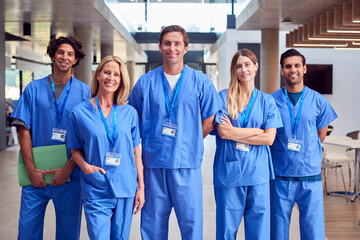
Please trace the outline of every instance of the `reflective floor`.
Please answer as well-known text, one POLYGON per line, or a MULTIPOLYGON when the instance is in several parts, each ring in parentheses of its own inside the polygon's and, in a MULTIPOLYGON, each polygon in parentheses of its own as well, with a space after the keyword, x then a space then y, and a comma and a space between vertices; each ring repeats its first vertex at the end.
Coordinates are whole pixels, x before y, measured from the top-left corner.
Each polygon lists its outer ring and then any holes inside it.
MULTIPOLYGON (((18 219, 20 204, 21 189, 18 185, 17 174, 17 162, 19 147, 15 146, 0 152, 0 234, 0 239, 16 239, 17 235, 18 219)), ((203 174, 204 228, 204 239, 209 240, 215 239, 215 204, 212 181, 212 166, 215 149, 215 138, 209 135, 205 140, 205 153, 202 168, 203 174)), ((44 239, 54 239, 55 233, 55 216, 52 202, 49 202, 48 208, 46 212, 44 231, 44 239)), ((290 239, 295 240, 300 239, 299 233, 298 216, 298 210, 294 208, 290 230, 290 239)), ((179 230, 174 212, 172 212, 169 225, 169 239, 174 240, 181 239, 179 230)), ((130 239, 135 240, 141 239, 139 230, 140 224, 140 215, 136 214, 133 219, 130 239)), ((81 234, 81 239, 88 239, 86 228, 86 222, 83 215, 81 234)), ((241 224, 238 234, 238 239, 244 239, 243 227, 241 224)))

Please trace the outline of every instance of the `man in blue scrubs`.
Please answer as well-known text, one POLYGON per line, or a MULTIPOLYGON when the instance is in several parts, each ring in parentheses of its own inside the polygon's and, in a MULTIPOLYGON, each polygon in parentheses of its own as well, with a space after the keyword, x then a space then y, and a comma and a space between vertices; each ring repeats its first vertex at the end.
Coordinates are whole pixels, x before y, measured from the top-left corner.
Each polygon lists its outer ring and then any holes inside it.
POLYGON ((321 142, 325 140, 328 125, 338 117, 327 100, 317 92, 308 88, 304 84, 303 77, 307 70, 304 56, 294 49, 290 49, 281 55, 281 73, 285 80, 285 87, 277 91, 272 94, 282 117, 283 128, 278 129, 275 141, 271 149, 275 175, 275 180, 271 181, 271 239, 278 240, 289 239, 289 227, 293 205, 297 203, 300 214, 300 231, 301 239, 321 240, 325 239, 325 230, 322 183, 321 178, 321 167, 322 155, 321 142))
MULTIPOLYGON (((53 201, 56 214, 56 239, 79 239, 80 234, 81 212, 79 175, 79 169, 70 156, 70 149, 67 150, 69 160, 63 168, 43 171, 35 167, 32 152, 32 147, 66 144, 66 135, 68 128, 68 120, 73 107, 90 97, 90 88, 72 76, 71 71, 85 56, 82 50, 82 43, 74 37, 70 36, 51 40, 46 51, 52 61, 52 74, 41 79, 35 80, 28 84, 20 98, 16 108, 11 116, 14 120, 13 124, 19 127, 19 139, 21 152, 28 175, 32 185, 22 187, 18 239, 42 239, 45 212, 49 199, 53 201), (50 184, 45 184, 44 175, 55 174, 50 184), (66 181, 70 178, 70 182, 66 181)), ((48 160, 51 161, 51 155, 48 160)))
POLYGON ((138 112, 141 122, 141 132, 144 169, 145 195, 145 203, 141 216, 141 231, 142 239, 168 239, 168 221, 173 206, 176 214, 181 234, 183 239, 196 240, 202 239, 203 212, 202 201, 202 182, 201 165, 204 147, 203 139, 213 128, 214 115, 220 108, 218 101, 218 96, 213 84, 206 75, 185 65, 183 58, 188 49, 189 38, 185 30, 181 26, 173 25, 164 28, 160 34, 159 49, 163 57, 163 66, 157 68, 141 77, 138 81, 129 97, 129 102, 138 112))

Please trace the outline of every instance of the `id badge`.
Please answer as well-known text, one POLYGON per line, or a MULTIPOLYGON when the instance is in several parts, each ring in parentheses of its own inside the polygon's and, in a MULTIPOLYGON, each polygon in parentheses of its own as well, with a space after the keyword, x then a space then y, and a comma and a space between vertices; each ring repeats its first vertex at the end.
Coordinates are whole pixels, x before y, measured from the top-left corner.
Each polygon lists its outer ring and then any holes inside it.
POLYGON ((169 123, 164 123, 163 126, 162 131, 162 135, 168 136, 171 137, 175 137, 176 132, 177 130, 177 126, 169 123))
POLYGON ((52 135, 51 140, 59 141, 61 142, 65 142, 66 138, 67 130, 64 129, 54 128, 52 130, 52 135))
POLYGON ((236 144, 236 150, 247 152, 249 152, 249 144, 245 144, 238 142, 236 144))
POLYGON ((116 166, 116 167, 120 165, 121 157, 122 157, 121 154, 117 153, 108 152, 107 154, 106 152, 106 165, 111 166, 116 166))
POLYGON ((301 150, 302 142, 301 140, 293 139, 288 139, 288 146, 287 144, 288 150, 299 152, 301 150))

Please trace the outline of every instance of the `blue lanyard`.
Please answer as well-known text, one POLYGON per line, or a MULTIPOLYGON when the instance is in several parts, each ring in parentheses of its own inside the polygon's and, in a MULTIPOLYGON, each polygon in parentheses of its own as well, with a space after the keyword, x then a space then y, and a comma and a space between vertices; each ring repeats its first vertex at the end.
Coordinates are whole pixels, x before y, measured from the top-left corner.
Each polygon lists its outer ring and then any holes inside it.
POLYGON ((60 129, 60 123, 62 118, 62 114, 65 107, 66 102, 69 94, 70 88, 71 90, 72 80, 72 76, 70 79, 70 83, 68 88, 67 89, 66 94, 64 98, 62 106, 61 107, 56 99, 55 92, 55 88, 54 84, 53 75, 51 75, 51 83, 52 91, 55 101, 56 108, 57 112, 57 118, 59 127, 60 129))
POLYGON ((286 88, 285 86, 284 90, 286 97, 289 111, 292 125, 293 132, 294 134, 294 138, 296 138, 297 129, 301 112, 302 110, 304 95, 305 91, 305 87, 303 87, 303 89, 300 100, 300 104, 298 112, 295 123, 294 120, 294 118, 292 113, 290 100, 287 92, 286 88))
POLYGON ((108 137, 111 142, 112 147, 111 147, 114 152, 114 144, 116 137, 116 105, 114 102, 113 109, 113 137, 111 137, 111 134, 108 125, 101 109, 101 107, 98 100, 97 96, 95 96, 95 100, 101 116, 108 137))
POLYGON ((174 97, 172 103, 171 108, 169 108, 169 102, 168 95, 166 89, 166 79, 165 74, 162 66, 162 79, 163 89, 165 100, 165 101, 169 116, 169 120, 171 123, 171 115, 175 102, 177 98, 178 94, 182 81, 185 70, 185 66, 184 66, 179 79, 178 82, 174 97))
POLYGON ((246 110, 245 118, 241 117, 241 125, 239 125, 243 128, 245 123, 247 122, 249 115, 254 99, 255 93, 256 93, 256 89, 255 87, 252 93, 251 97, 249 101, 248 106, 246 110))

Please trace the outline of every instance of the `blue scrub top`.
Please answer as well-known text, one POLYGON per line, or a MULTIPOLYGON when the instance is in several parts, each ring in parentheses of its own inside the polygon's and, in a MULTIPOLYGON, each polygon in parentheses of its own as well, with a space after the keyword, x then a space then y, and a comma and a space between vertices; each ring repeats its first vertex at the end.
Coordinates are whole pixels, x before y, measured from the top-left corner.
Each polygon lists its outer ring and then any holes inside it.
MULTIPOLYGON (((213 169, 214 173, 214 186, 226 188, 256 185, 265 183, 274 178, 270 149, 268 145, 249 145, 249 152, 236 150, 236 142, 231 140, 221 139, 216 133, 216 150, 213 169)), ((248 121, 244 123, 244 127, 249 128, 257 128, 264 129, 282 127, 281 117, 274 100, 272 96, 257 90, 255 93, 253 103, 248 117, 248 121)), ((227 89, 219 92, 222 108, 216 115, 215 123, 221 124, 219 119, 224 115, 228 116, 227 107, 227 89)), ((239 128, 241 127, 241 118, 244 118, 247 110, 246 106, 241 113, 239 112, 237 119, 231 119, 232 125, 239 128)))
MULTIPOLYGON (((300 177, 317 175, 321 173, 322 152, 320 139, 317 131, 329 125, 329 124, 338 117, 330 104, 324 97, 317 92, 307 87, 303 87, 305 92, 302 110, 299 120, 296 138, 302 141, 301 151, 297 152, 287 150, 288 139, 293 137, 294 134, 292 128, 289 110, 285 94, 282 89, 280 89, 272 94, 274 98, 281 115, 284 127, 279 129, 278 129, 275 141, 271 148, 275 175, 286 177, 300 177)), ((294 117, 296 117, 300 106, 300 101, 298 101, 295 106, 291 104, 292 113, 294 117)))
MULTIPOLYGON (((51 140, 53 128, 58 128, 57 112, 55 102, 55 98, 52 93, 48 80, 48 76, 44 78, 30 82, 26 87, 19 100, 17 106, 11 116, 13 118, 22 120, 31 132, 32 145, 34 147, 62 144, 62 142, 51 140)), ((72 83, 62 116, 60 127, 62 129, 68 130, 69 126, 69 118, 73 108, 90 97, 90 87, 72 76, 71 76, 71 80, 67 83, 58 100, 59 105, 62 106, 67 90, 71 81, 72 83)), ((71 174, 72 179, 79 177, 79 169, 77 166, 71 174)), ((71 151, 68 147, 68 157, 70 157, 71 151)), ((66 143, 68 142, 69 137, 67 134, 66 143)))
MULTIPOLYGON (((96 172, 88 175, 81 171, 80 181, 81 183, 81 199, 95 199, 127 197, 134 197, 137 189, 137 175, 134 154, 134 150, 140 143, 140 138, 138 116, 136 110, 129 105, 116 106, 116 139, 114 145, 114 153, 121 154, 120 166, 110 166, 105 164, 105 157, 107 152, 112 152, 112 146, 102 121, 100 113, 88 99, 87 101, 74 108, 70 119, 71 125, 69 132, 69 137, 68 146, 72 149, 78 149, 83 151, 85 160, 88 163, 105 169, 106 173, 105 175, 100 172, 96 172)), ((113 134, 113 120, 114 108, 112 108, 106 119, 111 135, 113 134)))
MULTIPOLYGON (((187 66, 186 65, 183 78, 177 98, 175 102, 171 118, 171 123, 177 126, 175 137, 171 137, 162 135, 163 124, 169 122, 169 115, 166 106, 162 82, 163 73, 162 66, 142 76, 138 81, 132 91, 129 98, 129 102, 138 112, 141 121, 142 153, 145 168, 164 168, 168 169, 189 168, 199 168, 201 164, 204 148, 203 144, 202 123, 201 121, 214 115, 220 108, 217 93, 213 84, 206 75, 187 66)), ((171 107, 171 102, 174 94, 167 80, 166 82, 166 88, 171 107)))

